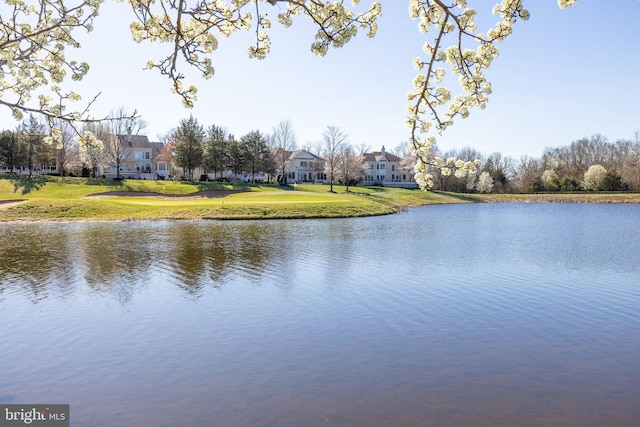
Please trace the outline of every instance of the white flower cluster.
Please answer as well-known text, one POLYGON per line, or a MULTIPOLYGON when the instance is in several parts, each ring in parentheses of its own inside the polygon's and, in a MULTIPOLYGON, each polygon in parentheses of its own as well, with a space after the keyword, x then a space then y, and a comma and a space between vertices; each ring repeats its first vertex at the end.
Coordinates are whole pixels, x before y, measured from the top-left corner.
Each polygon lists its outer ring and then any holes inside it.
POLYGON ((79 143, 80 149, 85 152, 96 150, 102 150, 104 147, 102 141, 98 140, 93 133, 89 131, 85 131, 83 135, 79 135, 77 139, 79 143))
POLYGON ((69 74, 73 80, 81 80, 89 70, 89 64, 72 60, 66 57, 66 47, 78 48, 79 44, 74 37, 75 30, 91 31, 93 20, 97 15, 101 0, 80 0, 70 4, 65 0, 6 0, 0 20, 2 34, 0 45, 0 104, 11 108, 15 118, 19 120, 23 118, 25 112, 39 112, 50 118, 64 116, 69 119, 74 119, 79 113, 65 111, 67 101, 79 101, 81 96, 72 92, 64 92, 59 86, 69 74), (39 95, 36 102, 31 102, 32 94, 44 90, 57 95, 57 100, 46 94, 39 95))
POLYGON ((438 157, 434 157, 427 160, 418 161, 414 169, 415 174, 414 178, 420 187, 427 190, 433 187, 433 176, 429 168, 435 168, 440 170, 441 175, 448 176, 452 174, 458 178, 463 178, 476 173, 480 164, 480 160, 470 161, 465 161, 451 157, 445 159, 438 157))
POLYGON ((63 147, 62 135, 62 131, 60 128, 56 127, 52 127, 51 130, 51 135, 46 137, 43 139, 44 143, 49 144, 47 145, 52 145, 57 149, 62 149, 63 147))
MULTIPOLYGON (((409 0, 409 16, 418 22, 419 32, 432 36, 423 46, 424 56, 413 59, 413 65, 420 73, 415 77, 413 90, 408 93, 407 124, 411 130, 412 152, 417 156, 416 179, 423 189, 429 189, 432 185, 429 167, 438 167, 443 175, 454 173, 461 178, 474 169, 457 166, 458 162, 454 160, 454 169, 449 161, 430 159, 429 155, 436 142, 435 137, 430 132, 442 132, 452 125, 457 117, 466 118, 473 108, 485 108, 492 86, 485 76, 485 72, 499 53, 496 44, 509 36, 515 23, 529 18, 530 14, 523 6, 523 0, 503 0, 491 10, 500 20, 485 33, 478 32, 475 22, 476 10, 467 6, 467 0, 446 3, 439 0, 409 0), (446 82, 447 68, 450 75, 458 77, 458 91, 454 94, 453 87, 446 82)), ((560 8, 572 6, 578 0, 558 0, 560 8)))
MULTIPOLYGON (((309 18, 319 27, 314 42, 311 47, 312 52, 319 56, 324 56, 330 47, 342 47, 356 35, 359 28, 366 29, 368 37, 374 37, 378 29, 377 20, 382 14, 381 4, 377 1, 372 4, 368 10, 357 14, 342 2, 319 0, 285 0, 287 4, 286 12, 278 14, 278 21, 287 28, 293 24, 293 17, 297 15, 303 15, 309 18)), ((360 0, 351 0, 352 7, 358 6, 360 0)))
MULTIPOLYGON (((180 96, 188 108, 198 99, 196 86, 183 84, 184 75, 178 68, 182 63, 195 68, 207 79, 215 73, 210 55, 218 48, 219 38, 225 38, 237 31, 245 31, 255 28, 255 43, 249 49, 249 56, 262 59, 270 52, 269 30, 272 25, 266 14, 261 13, 260 7, 286 7, 278 15, 278 22, 289 28, 297 15, 311 19, 318 29, 310 49, 317 55, 324 56, 328 49, 344 46, 362 29, 371 37, 375 36, 382 11, 381 1, 375 1, 368 7, 363 7, 358 0, 167 0, 116 0, 129 3, 136 20, 129 25, 133 39, 138 42, 147 41, 167 44, 168 49, 166 57, 147 60, 146 68, 157 70, 171 80, 171 89, 180 96)), ((492 9, 499 21, 484 33, 478 32, 475 21, 476 10, 468 6, 468 0, 409 0, 409 15, 417 24, 419 31, 430 37, 423 45, 423 55, 412 60, 418 72, 409 95, 407 123, 411 130, 412 149, 418 158, 419 172, 426 176, 428 155, 436 140, 430 132, 442 132, 454 123, 454 119, 467 117, 473 108, 484 108, 492 88, 484 73, 498 55, 497 43, 510 35, 515 22, 530 18, 521 0, 502 0, 492 9), (458 91, 447 79, 447 75, 458 78, 458 91)), ((89 64, 67 59, 65 52, 66 47, 80 47, 73 35, 76 29, 91 31, 101 0, 4 0, 5 5, 0 20, 3 31, 0 47, 0 104, 11 108, 18 119, 26 112, 43 112, 48 118, 80 119, 83 113, 65 111, 68 102, 80 100, 80 95, 63 91, 59 86, 68 75, 79 81, 89 70, 89 64), (47 94, 38 95, 37 104, 29 106, 32 94, 44 88, 57 95, 57 99, 47 94)), ((577 0, 557 0, 560 8, 573 6, 577 0)))

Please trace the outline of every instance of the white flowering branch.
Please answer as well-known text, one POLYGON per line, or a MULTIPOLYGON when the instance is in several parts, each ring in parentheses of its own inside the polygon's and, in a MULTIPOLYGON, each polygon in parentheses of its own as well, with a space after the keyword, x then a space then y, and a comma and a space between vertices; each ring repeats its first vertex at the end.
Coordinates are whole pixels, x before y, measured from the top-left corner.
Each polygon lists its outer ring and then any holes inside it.
MULTIPOLYGON (((260 13, 259 3, 286 3, 286 9, 278 15, 278 23, 290 28, 296 15, 311 19, 318 29, 310 49, 319 56, 325 55, 329 48, 343 47, 363 28, 369 37, 375 36, 382 10, 379 0, 357 13, 359 0, 308 0, 115 0, 129 2, 136 20, 129 26, 134 40, 164 43, 171 47, 163 58, 147 60, 146 67, 157 70, 171 80, 171 90, 180 96, 185 106, 191 107, 197 99, 197 87, 184 84, 183 67, 196 69, 205 78, 213 77, 214 71, 210 55, 218 48, 218 37, 226 38, 236 31, 249 30, 255 22, 256 42, 249 49, 249 56, 261 59, 268 54, 270 47, 268 31, 272 25, 269 19, 260 13), (244 10, 254 6, 256 16, 244 10)), ((440 134, 453 124, 455 118, 467 116, 472 108, 484 108, 492 88, 484 73, 498 55, 497 44, 511 34, 514 23, 529 16, 523 5, 523 0, 503 0, 492 9, 499 18, 497 24, 485 33, 478 32, 474 20, 477 11, 467 6, 467 0, 409 0, 409 17, 417 21, 420 32, 434 35, 424 46, 424 56, 412 61, 420 73, 414 80, 414 88, 408 95, 409 101, 407 123, 411 130, 411 148, 417 159, 415 178, 424 189, 431 186, 430 165, 462 176, 475 170, 474 163, 434 159, 429 155, 436 142, 433 132, 440 134), (458 86, 444 82, 447 74, 458 77, 458 86), (458 87, 457 94, 452 94, 454 87, 458 87)), ((101 0, 3 0, 10 10, 0 12, 0 105, 10 108, 16 118, 21 119, 25 112, 39 112, 49 119, 92 121, 88 114, 93 101, 84 108, 71 112, 68 105, 80 100, 80 95, 70 91, 63 91, 60 85, 69 73, 73 80, 81 80, 89 69, 89 64, 66 59, 65 47, 80 47, 73 35, 76 30, 91 31, 101 0), (56 101, 49 95, 38 95, 37 103, 31 100, 32 93, 46 90, 57 97, 56 101)), ((571 7, 578 0, 557 0, 560 8, 571 7)))
MULTIPOLYGON (((449 159, 430 158, 430 153, 437 142, 433 132, 440 134, 453 124, 456 117, 466 118, 472 108, 485 108, 492 87, 484 74, 499 53, 496 44, 510 35, 514 24, 520 19, 525 20, 529 18, 529 13, 523 6, 523 0, 503 0, 493 8, 493 13, 501 18, 496 25, 485 33, 478 32, 474 20, 476 13, 475 9, 467 7, 467 0, 456 0, 450 5, 441 0, 410 0, 410 18, 418 20, 418 29, 426 34, 435 29, 434 41, 427 41, 423 47, 425 58, 417 57, 414 61, 414 67, 422 72, 414 80, 414 90, 408 93, 409 101, 407 123, 411 130, 411 148, 417 159, 414 178, 424 190, 432 187, 432 178, 428 167, 438 167, 445 176, 455 170, 455 176, 462 177, 475 172, 475 163, 449 159), (449 74, 458 77, 459 93, 452 97, 451 88, 443 83, 447 74, 446 67, 449 74)), ((559 7, 570 7, 577 0, 558 0, 559 7)))

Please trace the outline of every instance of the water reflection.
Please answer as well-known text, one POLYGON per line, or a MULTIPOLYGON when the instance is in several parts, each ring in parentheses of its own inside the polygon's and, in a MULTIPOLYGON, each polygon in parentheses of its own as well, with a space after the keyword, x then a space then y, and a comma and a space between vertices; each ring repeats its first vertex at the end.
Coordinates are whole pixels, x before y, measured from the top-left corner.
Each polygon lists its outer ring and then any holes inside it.
POLYGON ((75 291, 77 271, 77 264, 73 260, 77 254, 72 237, 66 230, 49 226, 35 226, 17 225, 0 227, 0 239, 4 244, 0 251, 0 294, 10 288, 14 290, 19 289, 35 303, 47 297, 50 292, 62 296, 70 295, 75 291))
POLYGON ((7 292, 23 294, 35 303, 53 294, 64 299, 78 291, 115 296, 124 304, 141 289, 161 285, 177 286, 192 298, 199 298, 206 288, 221 288, 238 279, 259 287, 268 283, 280 287, 290 287, 300 283, 320 283, 329 286, 343 281, 349 275, 353 280, 397 270, 398 280, 414 280, 414 272, 425 271, 428 275, 455 267, 459 277, 486 272, 499 281, 501 276, 511 274, 508 265, 519 265, 522 280, 527 280, 527 269, 560 268, 566 271, 591 269, 597 277, 609 271, 636 273, 638 268, 631 258, 640 242, 640 232, 632 227, 638 206, 616 206, 610 213, 602 212, 607 207, 523 205, 492 205, 472 208, 433 207, 389 217, 342 220, 227 222, 165 222, 4 224, 0 226, 0 238, 6 244, 0 250, 0 295, 7 292))
POLYGON ((275 277, 282 276, 284 281, 294 271, 280 267, 282 259, 289 257, 312 257, 296 251, 299 245, 314 245, 318 242, 308 236, 300 243, 300 232, 294 239, 291 232, 298 232, 302 222, 165 223, 145 223, 15 224, 0 227, 0 238, 9 243, 3 250, 0 259, 0 292, 10 291, 26 294, 35 302, 52 292, 63 297, 82 283, 93 293, 119 295, 122 302, 128 301, 139 287, 168 282, 179 287, 192 296, 201 295, 204 287, 221 287, 230 281, 242 277, 255 285, 264 284, 264 276, 275 277))
POLYGON ((637 425, 640 369, 640 287, 639 283, 640 206, 514 205, 477 205, 469 206, 435 206, 386 217, 337 220, 40 224, 0 224, 0 341, 7 343, 0 352, 0 402, 70 402, 75 425, 113 426, 180 425, 196 426, 353 425, 381 426, 398 425, 587 426, 637 425))

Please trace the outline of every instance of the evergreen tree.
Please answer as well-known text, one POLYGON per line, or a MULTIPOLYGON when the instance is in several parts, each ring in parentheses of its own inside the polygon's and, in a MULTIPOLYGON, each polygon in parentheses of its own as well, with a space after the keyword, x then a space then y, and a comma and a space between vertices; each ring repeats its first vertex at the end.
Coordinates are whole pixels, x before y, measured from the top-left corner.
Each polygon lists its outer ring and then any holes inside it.
POLYGON ((269 165, 270 157, 270 152, 264 137, 259 131, 253 131, 242 137, 241 141, 245 148, 246 156, 246 165, 249 170, 246 172, 251 172, 251 182, 255 182, 255 172, 265 172, 269 165))
POLYGON ((26 155, 27 165, 29 172, 29 176, 31 178, 35 161, 39 151, 42 150, 43 140, 44 142, 43 125, 32 113, 28 120, 24 121, 21 126, 21 131, 26 143, 27 152, 26 155))
POLYGON ((193 180, 193 173, 196 168, 201 166, 203 161, 205 134, 204 129, 192 115, 187 119, 183 119, 177 129, 172 136, 172 157, 176 165, 183 169, 185 178, 189 180, 193 180))
POLYGON ((228 168, 229 162, 229 150, 230 152, 229 142, 225 138, 226 131, 221 127, 212 124, 207 130, 207 134, 204 146, 203 165, 208 171, 214 171, 214 179, 219 171, 221 173, 228 168))
POLYGON ((12 172, 18 167, 20 166, 24 159, 26 151, 23 144, 16 132, 8 131, 3 131, 0 137, 0 164, 2 164, 12 172))

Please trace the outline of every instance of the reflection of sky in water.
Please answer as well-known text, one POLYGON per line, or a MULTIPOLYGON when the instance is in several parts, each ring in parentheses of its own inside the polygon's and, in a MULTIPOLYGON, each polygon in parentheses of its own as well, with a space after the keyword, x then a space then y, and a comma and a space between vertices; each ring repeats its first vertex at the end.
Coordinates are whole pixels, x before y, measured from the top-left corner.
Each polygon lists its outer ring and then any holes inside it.
POLYGON ((424 425, 425 418, 434 425, 484 424, 489 425, 624 425, 640 418, 636 403, 640 394, 640 330, 638 270, 640 263, 640 205, 468 205, 426 207, 391 216, 342 220, 2 224, 0 258, 0 338, 5 344, 0 355, 0 402, 71 402, 72 420, 81 425, 324 425, 424 425))

